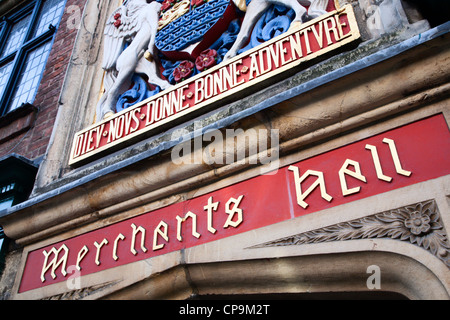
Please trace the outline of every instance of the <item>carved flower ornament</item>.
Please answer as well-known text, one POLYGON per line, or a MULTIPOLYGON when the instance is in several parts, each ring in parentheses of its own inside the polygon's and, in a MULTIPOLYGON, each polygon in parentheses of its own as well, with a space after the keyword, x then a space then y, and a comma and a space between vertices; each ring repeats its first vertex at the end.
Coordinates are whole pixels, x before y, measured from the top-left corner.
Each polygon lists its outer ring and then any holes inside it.
POLYGON ((404 223, 405 225, 413 234, 418 235, 428 232, 430 229, 430 218, 429 216, 418 211, 415 211, 410 214, 410 218, 407 218, 404 223))
POLYGON ((186 60, 182 62, 174 69, 173 74, 174 78, 177 83, 182 81, 186 79, 192 75, 194 70, 194 63, 188 60, 186 60))
POLYGON ((198 57, 196 58, 195 63, 197 70, 202 71, 215 65, 216 65, 217 61, 217 51, 213 49, 207 49, 203 51, 202 51, 198 57))

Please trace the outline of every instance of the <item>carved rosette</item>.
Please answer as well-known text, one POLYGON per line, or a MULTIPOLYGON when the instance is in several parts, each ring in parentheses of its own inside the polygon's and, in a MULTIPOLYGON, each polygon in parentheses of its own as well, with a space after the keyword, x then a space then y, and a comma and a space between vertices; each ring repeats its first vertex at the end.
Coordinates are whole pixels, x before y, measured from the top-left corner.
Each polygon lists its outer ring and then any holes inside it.
POLYGON ((386 238, 409 242, 430 252, 446 264, 450 269, 450 261, 449 257, 450 245, 444 228, 442 224, 435 200, 430 200, 365 217, 311 231, 306 232, 264 243, 250 248, 259 248, 281 246, 287 246, 337 241, 377 238, 386 238))

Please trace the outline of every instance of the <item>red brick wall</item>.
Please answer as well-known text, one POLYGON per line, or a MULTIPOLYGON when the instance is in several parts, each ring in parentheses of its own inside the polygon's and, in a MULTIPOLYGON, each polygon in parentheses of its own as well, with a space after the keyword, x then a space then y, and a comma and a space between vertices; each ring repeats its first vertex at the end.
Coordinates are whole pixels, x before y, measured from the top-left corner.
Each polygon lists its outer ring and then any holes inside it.
MULTIPOLYGON (((44 155, 49 142, 59 105, 58 101, 67 68, 77 33, 78 29, 74 27, 74 21, 77 21, 76 13, 67 9, 73 5, 79 8, 79 13, 82 13, 86 0, 67 0, 66 9, 63 15, 58 29, 54 39, 54 43, 48 59, 46 67, 33 105, 38 108, 34 123, 32 127, 17 135, 12 134, 11 138, 0 140, 0 157, 13 153, 19 154, 32 160, 44 155)), ((23 123, 27 123, 25 119, 17 118, 10 125, 0 127, 0 137, 9 135, 5 131, 14 128, 20 129, 23 123)))

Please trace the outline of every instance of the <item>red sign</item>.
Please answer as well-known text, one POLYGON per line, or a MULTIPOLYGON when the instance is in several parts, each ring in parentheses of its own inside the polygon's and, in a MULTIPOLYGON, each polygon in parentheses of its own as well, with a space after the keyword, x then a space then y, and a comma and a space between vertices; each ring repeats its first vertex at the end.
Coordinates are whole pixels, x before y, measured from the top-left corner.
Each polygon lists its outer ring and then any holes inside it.
POLYGON ((81 275, 85 275, 220 239, 350 202, 449 174, 450 170, 450 137, 445 118, 440 114, 319 155, 280 169, 275 174, 258 176, 193 199, 175 204, 29 252, 24 269, 20 288, 21 292, 68 280, 67 268, 74 265, 81 275))
POLYGON ((337 49, 344 45, 359 39, 359 32, 352 8, 348 5, 341 9, 322 16, 307 23, 302 24, 300 28, 289 31, 246 52, 182 82, 132 107, 126 109, 109 118, 79 132, 75 136, 70 157, 69 164, 73 165, 105 151, 122 146, 124 142, 130 143, 135 139, 179 118, 216 104, 225 98, 233 95, 242 90, 266 80, 276 75, 292 70, 301 64, 316 57, 337 49))

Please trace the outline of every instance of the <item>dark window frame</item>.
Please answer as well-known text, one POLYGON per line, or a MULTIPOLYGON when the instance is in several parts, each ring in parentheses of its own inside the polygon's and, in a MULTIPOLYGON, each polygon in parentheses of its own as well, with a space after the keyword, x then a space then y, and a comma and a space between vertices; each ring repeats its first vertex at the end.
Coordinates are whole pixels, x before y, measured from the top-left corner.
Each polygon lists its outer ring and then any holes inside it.
MULTIPOLYGON (((56 27, 50 23, 47 30, 38 36, 33 38, 34 29, 38 24, 41 10, 46 0, 33 0, 22 6, 17 10, 1 18, 0 27, 0 54, 3 52, 9 35, 12 29, 13 25, 31 13, 31 18, 28 23, 25 38, 19 47, 15 51, 0 59, 0 68, 12 62, 12 68, 2 94, 0 92, 0 117, 14 110, 9 110, 14 97, 15 91, 19 83, 21 74, 24 70, 26 63, 25 63, 29 53, 40 46, 48 42, 53 43, 57 28, 60 22, 60 18, 56 27)), ((38 87, 42 79, 45 67, 40 75, 38 87)), ((65 6, 66 0, 62 0, 65 6)), ((34 101, 28 101, 31 105, 34 101)))
MULTIPOLYGON (((38 169, 38 163, 37 163, 14 153, 0 158, 0 211, 8 210, 9 208, 27 200, 32 190, 38 169)), ((4 258, 8 243, 8 239, 4 233, 2 226, 0 226, 0 276, 4 267, 4 258)))

